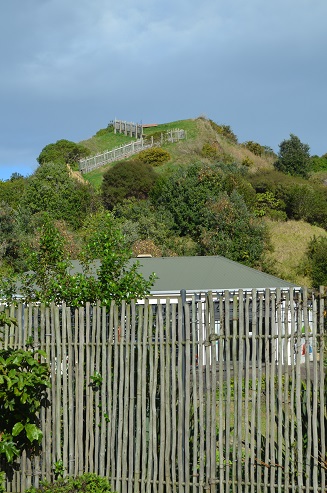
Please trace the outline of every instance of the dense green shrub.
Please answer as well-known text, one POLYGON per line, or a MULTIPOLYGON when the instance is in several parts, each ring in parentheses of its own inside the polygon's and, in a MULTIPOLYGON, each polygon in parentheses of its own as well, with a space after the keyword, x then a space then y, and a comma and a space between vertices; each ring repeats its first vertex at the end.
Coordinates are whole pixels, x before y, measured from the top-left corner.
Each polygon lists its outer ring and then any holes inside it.
POLYGON ((108 169, 103 176, 102 189, 102 196, 105 207, 112 210, 114 206, 126 199, 134 197, 138 199, 146 199, 150 191, 153 187, 157 179, 157 175, 153 168, 150 164, 145 163, 138 159, 127 161, 123 161, 108 169))
POLYGON ((309 145, 302 143, 298 137, 290 133, 290 138, 283 141, 279 145, 279 149, 278 158, 274 164, 274 167, 281 172, 291 175, 307 177, 310 170, 310 149, 309 145))
POLYGON ((205 255, 221 255, 233 260, 253 267, 259 265, 267 240, 267 233, 264 224, 260 221, 255 219, 253 215, 247 207, 242 197, 235 189, 229 197, 226 192, 222 193, 207 206, 210 213, 210 220, 207 228, 202 230, 202 233, 199 239, 200 249, 200 254, 205 255))
POLYGON ((21 206, 33 214, 41 212, 48 212, 55 220, 64 220, 75 228, 80 227, 86 216, 96 210, 99 204, 99 199, 91 185, 73 178, 66 165, 61 162, 50 162, 38 167, 35 172, 29 179, 24 191, 24 195, 21 199, 21 206))
POLYGON ((162 208, 169 212, 173 219, 175 232, 183 236, 190 236, 194 238, 198 236, 201 229, 206 227, 209 212, 206 206, 211 197, 215 197, 222 189, 222 181, 223 173, 218 166, 204 166, 200 164, 195 164, 186 169, 182 168, 178 169, 168 177, 162 175, 151 192, 151 202, 158 208, 162 208))
POLYGON ((157 166, 161 165, 165 162, 169 161, 171 157, 168 151, 165 150, 159 147, 155 147, 147 149, 146 149, 140 152, 137 156, 138 159, 144 163, 149 164, 153 166, 157 166))
POLYGON ((318 288, 321 286, 327 286, 327 237, 314 237, 310 242, 306 252, 307 262, 306 269, 307 267, 307 272, 312 282, 313 287, 318 288))
POLYGON ((56 161, 60 161, 67 164, 72 164, 77 163, 80 159, 85 157, 89 155, 90 153, 89 149, 80 144, 75 143, 64 139, 58 141, 55 143, 51 143, 44 147, 37 159, 37 160, 40 165, 51 162, 56 161))
POLYGON ((23 194, 28 181, 25 177, 19 176, 14 179, 10 179, 5 181, 0 181, 0 202, 6 202, 10 206, 16 209, 19 205, 21 198, 23 194))
POLYGON ((327 189, 323 185, 310 182, 303 178, 283 174, 278 171, 270 171, 248 177, 257 193, 265 194, 267 192, 271 192, 275 199, 280 201, 280 206, 274 209, 284 211, 288 219, 303 220, 315 225, 327 228, 327 189))
POLYGON ((315 155, 310 158, 310 170, 313 172, 326 171, 327 169, 327 155, 320 157, 315 155))
POLYGON ((87 473, 76 477, 68 477, 52 482, 45 482, 38 488, 33 487, 26 490, 26 493, 76 493, 80 492, 87 493, 108 493, 112 491, 111 486, 108 480, 93 473, 87 473))

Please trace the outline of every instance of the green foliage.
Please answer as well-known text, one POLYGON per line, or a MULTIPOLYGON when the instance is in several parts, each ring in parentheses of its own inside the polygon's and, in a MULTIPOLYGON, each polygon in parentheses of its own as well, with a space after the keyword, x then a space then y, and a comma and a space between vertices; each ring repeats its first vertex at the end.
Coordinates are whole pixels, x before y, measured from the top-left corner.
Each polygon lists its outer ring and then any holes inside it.
POLYGON ((209 120, 209 122, 212 128, 218 133, 226 138, 233 143, 236 144, 238 143, 238 139, 236 135, 234 133, 229 125, 219 124, 218 124, 211 120, 209 120))
POLYGON ((253 213, 258 217, 266 216, 267 215, 276 219, 279 217, 281 219, 286 220, 286 214, 283 209, 285 209, 285 205, 281 199, 276 198, 273 192, 268 190, 263 193, 257 193, 255 197, 255 201, 253 213), (281 214, 276 214, 277 211, 281 214))
POLYGON ((15 219, 15 213, 13 209, 6 203, 2 203, 0 206, 0 259, 4 259, 12 263, 17 259, 20 246, 19 243, 19 238, 17 234, 17 229, 15 219))
POLYGON ((28 180, 21 176, 21 175, 16 174, 19 175, 9 180, 3 181, 0 180, 0 203, 4 202, 14 209, 18 208, 28 180))
POLYGON ((186 169, 181 168, 168 177, 161 177, 161 178, 151 192, 151 200, 158 208, 167 210, 173 219, 174 223, 174 230, 182 236, 198 237, 203 226, 206 227, 208 219, 208 210, 206 206, 209 200, 217 195, 222 190, 222 178, 223 174, 218 167, 195 164, 186 169))
MULTIPOLYGON (((29 344, 26 344, 26 349, 14 349, 9 347, 0 350, 0 410, 1 414, 0 429, 0 454, 6 463, 12 463, 15 457, 20 455, 22 451, 27 448, 31 451, 35 451, 42 438, 42 432, 38 425, 37 414, 41 406, 45 404, 46 391, 50 384, 49 379, 49 371, 46 363, 41 362, 41 358, 45 358, 46 354, 42 350, 37 351, 29 348, 29 344)), ((5 324, 17 322, 3 315, 0 321, 2 328, 5 324)))
POLYGON ((246 156, 246 157, 242 159, 242 165, 248 167, 250 167, 254 165, 253 159, 252 161, 249 157, 246 156))
POLYGON ((147 149, 146 149, 140 152, 137 156, 138 159, 144 163, 154 166, 159 166, 166 162, 170 160, 171 156, 170 156, 169 152, 159 147, 155 147, 147 149))
POLYGON ((56 163, 46 163, 38 167, 34 174, 29 178, 27 187, 21 201, 22 206, 34 214, 41 212, 47 212, 51 215, 53 219, 64 220, 75 228, 80 227, 86 216, 97 208, 98 204, 98 199, 92 187, 88 184, 77 180, 72 177, 66 165, 57 161, 56 163))
POLYGON ((156 206, 169 212, 174 221, 172 229, 182 237, 189 237, 198 243, 200 255, 223 255, 234 260, 242 262, 248 265, 257 265, 262 255, 266 240, 266 233, 265 229, 249 210, 241 193, 243 193, 250 205, 254 200, 255 194, 253 188, 247 184, 243 177, 237 173, 231 174, 223 171, 220 165, 211 166, 193 165, 186 169, 182 169, 167 178, 163 177, 152 191, 151 197, 156 206))
POLYGON ((66 469, 64 466, 63 461, 61 460, 59 460, 55 462, 53 466, 53 472, 55 480, 59 480, 63 478, 64 477, 64 473, 66 469))
POLYGON ((229 196, 234 190, 238 192, 243 198, 246 204, 250 208, 252 208, 254 204, 256 199, 256 195, 255 190, 249 181, 248 181, 246 176, 244 176, 239 172, 235 171, 235 172, 231 171, 225 175, 222 182, 223 190, 227 192, 229 196))
POLYGON ((117 224, 121 230, 128 245, 132 247, 135 242, 141 240, 151 240, 163 250, 168 249, 172 234, 172 229, 174 224, 173 219, 169 212, 162 209, 156 209, 148 200, 138 201, 135 199, 130 199, 116 206, 113 211, 114 216, 117 224))
POLYGON ((53 301, 61 303, 63 300, 63 291, 67 282, 67 270, 70 265, 65 253, 64 240, 49 215, 44 214, 42 224, 39 231, 39 243, 37 248, 33 248, 28 261, 29 271, 22 276, 21 296, 28 302, 32 302, 36 301, 47 302, 53 301))
POLYGON ((202 156, 210 160, 217 160, 219 156, 219 152, 217 146, 215 146, 207 142, 207 143, 204 144, 201 151, 202 156))
POLYGON ((113 123, 109 123, 107 127, 102 129, 100 129, 96 132, 95 137, 100 137, 105 136, 111 133, 113 134, 114 130, 113 123))
POLYGON ((109 213, 102 213, 90 218, 84 229, 85 244, 81 259, 82 272, 72 273, 72 266, 67 257, 64 246, 64 240, 50 218, 45 216, 41 231, 38 248, 31 254, 30 265, 31 270, 22 276, 20 293, 26 302, 37 301, 47 303, 54 302, 58 305, 65 301, 68 306, 81 306, 88 302, 94 303, 99 300, 104 305, 109 306, 113 300, 118 303, 124 300, 129 301, 136 298, 142 298, 148 294, 154 280, 154 276, 150 276, 150 280, 146 281, 138 271, 138 262, 130 265, 129 260, 132 255, 121 232, 117 228, 112 217, 109 213), (94 259, 100 260, 100 264, 94 273, 91 265, 94 259))
POLYGON ((38 488, 33 487, 26 490, 26 493, 74 493, 78 492, 89 493, 108 493, 112 492, 110 484, 107 479, 99 476, 93 473, 86 473, 80 476, 61 478, 51 483, 49 482, 45 482, 38 488))
POLYGON ((132 253, 128 246, 121 232, 115 225, 112 215, 108 213, 100 213, 95 217, 93 217, 85 227, 85 237, 86 243, 83 262, 86 273, 90 262, 95 259, 100 259, 100 265, 96 272, 97 276, 96 283, 92 283, 93 288, 92 295, 94 301, 99 300, 105 305, 109 305, 113 299, 118 303, 125 299, 127 302, 137 298, 143 298, 149 293, 155 279, 155 275, 151 275, 149 280, 145 280, 142 275, 138 272, 139 263, 135 262, 131 264, 129 263, 132 253))
POLYGON ((150 164, 134 159, 136 160, 124 161, 118 163, 107 171, 103 176, 102 191, 103 202, 106 208, 111 210, 116 205, 126 199, 134 197, 140 200, 147 198, 150 191, 154 185, 157 179, 157 175, 150 164))
POLYGON ((37 160, 40 165, 51 162, 57 162, 59 161, 65 164, 75 164, 81 159, 89 155, 90 151, 82 145, 63 139, 53 143, 49 144, 43 148, 37 160))
POLYGON ((315 155, 310 158, 310 170, 314 172, 326 171, 327 169, 327 155, 326 155, 319 157, 315 155))
POLYGON ((269 191, 279 202, 279 206, 274 210, 283 212, 282 216, 286 215, 288 219, 302 220, 325 228, 327 227, 327 189, 323 185, 310 182, 302 178, 283 174, 277 171, 273 171, 262 173, 250 177, 251 182, 257 193, 264 194, 269 191))
POLYGON ((258 143, 253 141, 248 141, 244 143, 243 142, 243 146, 251 152, 257 156, 263 156, 261 155, 265 152, 265 148, 258 143))
POLYGON ((255 219, 247 207, 242 197, 234 190, 229 197, 226 192, 220 194, 216 199, 211 202, 208 208, 211 213, 210 220, 207 228, 203 230, 199 241, 201 246, 201 254, 206 255, 222 255, 232 260, 240 262, 250 266, 255 266, 259 264, 262 256, 267 238, 267 233, 263 223, 255 219))
POLYGON ((278 158, 274 165, 275 168, 280 171, 287 174, 298 176, 307 177, 310 170, 310 149, 309 145, 302 143, 298 137, 290 133, 290 139, 284 140, 279 145, 279 151, 278 158))
POLYGON ((313 287, 318 288, 321 286, 327 286, 327 237, 313 237, 308 246, 306 254, 307 258, 307 273, 311 278, 313 287))

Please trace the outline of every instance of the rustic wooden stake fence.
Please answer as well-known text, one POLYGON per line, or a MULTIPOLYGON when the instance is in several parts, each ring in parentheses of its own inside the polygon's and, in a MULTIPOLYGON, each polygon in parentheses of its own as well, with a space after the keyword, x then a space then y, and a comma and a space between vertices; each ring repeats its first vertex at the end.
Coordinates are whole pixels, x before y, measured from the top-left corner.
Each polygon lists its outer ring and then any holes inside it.
POLYGON ((46 350, 51 368, 51 386, 48 406, 40 413, 40 422, 44 432, 41 454, 35 458, 24 454, 7 485, 7 492, 22 492, 31 485, 39 486, 41 480, 52 480, 53 464, 62 459, 67 474, 76 475, 85 472, 95 472, 110 479, 114 491, 125 493, 252 492, 326 492, 326 376, 324 364, 325 308, 323 294, 314 295, 305 291, 278 291, 253 292, 225 292, 193 297, 190 302, 183 299, 147 300, 106 309, 97 304, 74 310, 66 306, 13 306, 5 309, 18 320, 18 328, 9 327, 2 345, 21 347, 28 336, 33 336, 35 346, 46 350))
POLYGON ((173 143, 186 138, 186 131, 179 129, 175 129, 160 134, 160 137, 156 139, 152 136, 148 138, 141 138, 137 140, 110 150, 79 160, 79 171, 82 173, 87 173, 112 162, 118 161, 137 154, 143 150, 154 147, 160 146, 167 142, 173 143))

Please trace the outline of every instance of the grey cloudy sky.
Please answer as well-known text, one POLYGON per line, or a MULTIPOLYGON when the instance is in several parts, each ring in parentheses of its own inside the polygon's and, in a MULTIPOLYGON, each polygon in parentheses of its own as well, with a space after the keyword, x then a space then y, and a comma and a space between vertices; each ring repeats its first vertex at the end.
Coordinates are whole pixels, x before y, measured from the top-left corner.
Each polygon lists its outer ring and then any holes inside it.
POLYGON ((240 142, 253 140, 278 150, 278 144, 292 133, 310 146, 311 154, 321 155, 327 152, 327 99, 326 95, 327 65, 327 0, 177 0, 123 0, 11 0, 2 4, 0 22, 0 44, 1 66, 0 91, 0 179, 8 179, 12 173, 31 174, 37 165, 36 158, 45 145, 63 138, 77 142, 90 137, 116 117, 123 120, 147 123, 162 123, 204 115, 218 123, 230 125, 240 142))

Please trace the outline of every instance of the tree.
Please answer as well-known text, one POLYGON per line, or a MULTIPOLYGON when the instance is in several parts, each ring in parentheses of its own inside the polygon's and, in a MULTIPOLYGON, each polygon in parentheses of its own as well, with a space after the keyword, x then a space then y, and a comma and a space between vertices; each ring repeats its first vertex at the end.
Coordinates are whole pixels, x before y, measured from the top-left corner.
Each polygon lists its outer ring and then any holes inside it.
POLYGON ((307 177, 310 169, 310 149, 309 145, 302 143, 298 137, 290 133, 290 139, 282 141, 279 147, 279 152, 277 161, 274 163, 274 167, 278 170, 291 175, 298 175, 303 177, 307 177))
POLYGON ((313 237, 309 244, 306 252, 307 262, 307 270, 312 282, 313 287, 318 288, 321 286, 327 286, 327 261, 326 263, 327 255, 327 237, 313 237))
POLYGON ((93 260, 100 259, 100 265, 96 272, 97 278, 93 296, 94 300, 100 300, 106 306, 110 305, 111 301, 121 302, 122 300, 129 301, 133 299, 142 298, 148 294, 154 282, 155 278, 154 274, 150 275, 149 280, 144 279, 142 275, 138 272, 139 262, 129 263, 132 252, 126 244, 125 238, 119 229, 115 225, 113 216, 109 213, 103 212, 89 218, 85 226, 85 246, 83 259, 84 273, 88 274, 88 267, 93 260))
POLYGON ((134 197, 140 200, 147 198, 150 191, 154 185, 157 179, 157 175, 152 166, 148 163, 136 159, 129 161, 123 161, 118 163, 103 174, 102 191, 103 202, 106 208, 112 210, 114 206, 126 199, 134 197))
POLYGON ((183 236, 189 235, 194 238, 198 238, 202 229, 207 226, 209 212, 207 206, 208 202, 222 191, 222 185, 223 173, 219 167, 211 166, 204 166, 200 164, 195 164, 186 169, 181 168, 169 176, 161 178, 151 192, 151 200, 158 208, 169 212, 174 221, 174 226, 175 232, 183 236))
POLYGON ((145 280, 138 271, 139 263, 129 263, 131 252, 127 246, 121 233, 115 226, 112 216, 108 213, 100 213, 90 217, 84 228, 85 246, 80 258, 81 272, 73 272, 71 263, 65 251, 64 239, 49 216, 45 215, 41 230, 38 248, 33 250, 30 257, 30 271, 23 275, 21 281, 21 295, 26 302, 36 301, 47 303, 54 302, 58 304, 65 302, 70 306, 81 306, 88 302, 94 303, 99 300, 104 305, 109 306, 113 300, 119 303, 123 300, 129 301, 136 298, 142 298, 148 294, 154 280, 154 276, 150 276, 149 280, 145 280), (95 267, 94 260, 99 260, 99 266, 95 267))
POLYGON ((16 174, 18 175, 13 179, 13 174, 10 180, 2 181, 0 179, 0 202, 5 202, 14 209, 18 208, 23 194, 27 185, 28 180, 20 175, 16 174))
POLYGON ((37 159, 38 163, 42 165, 46 163, 59 161, 65 164, 75 164, 81 159, 89 155, 90 153, 89 149, 79 144, 63 139, 53 143, 49 144, 43 148, 40 154, 37 159))
POLYGON ((211 215, 209 227, 203 230, 199 242, 201 246, 201 253, 204 255, 222 255, 232 260, 237 261, 250 266, 257 266, 260 262, 265 246, 267 238, 267 233, 264 224, 255 218, 253 214, 248 210, 242 196, 234 190, 229 197, 226 192, 221 193, 208 207, 212 214, 211 215))
POLYGON ((94 190, 90 184, 79 181, 72 177, 66 165, 60 162, 50 162, 38 167, 34 174, 28 179, 28 183, 21 201, 23 206, 33 214, 43 212, 47 212, 51 215, 53 219, 64 220, 75 228, 80 227, 88 214, 95 211, 98 205, 98 200, 94 190))

